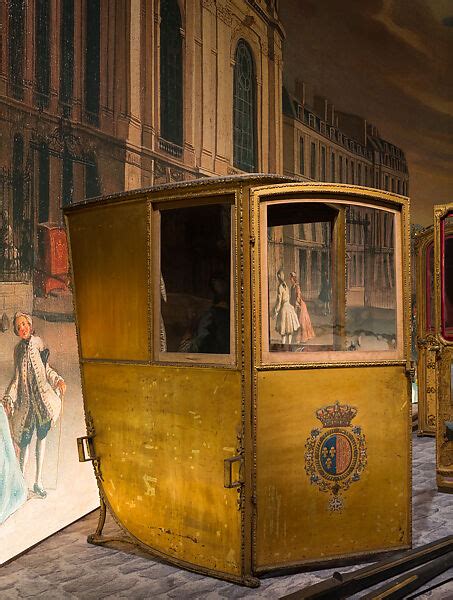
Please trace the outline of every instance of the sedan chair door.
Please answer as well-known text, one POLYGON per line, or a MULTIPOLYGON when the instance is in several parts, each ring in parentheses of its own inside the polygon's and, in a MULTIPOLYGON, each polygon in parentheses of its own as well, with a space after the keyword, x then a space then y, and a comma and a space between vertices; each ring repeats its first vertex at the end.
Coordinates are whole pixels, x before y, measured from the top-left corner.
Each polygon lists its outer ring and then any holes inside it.
POLYGON ((438 383, 437 406, 437 433, 436 437, 437 453, 436 459, 437 465, 437 483, 440 491, 453 492, 453 237, 452 233, 453 225, 453 204, 434 206, 434 231, 435 253, 434 257, 435 287, 435 313, 437 345, 437 361, 438 383))
POLYGON ((317 184, 287 184, 254 190, 252 198, 252 234, 255 239, 252 269, 254 297, 254 387, 253 408, 256 506, 253 535, 254 543, 253 566, 256 573, 407 547, 411 543, 409 322, 407 313, 409 276, 408 225, 407 198, 352 186, 317 184))
POLYGON ((416 233, 415 242, 416 301, 416 338, 412 343, 416 342, 418 398, 418 435, 435 435, 436 427, 437 399, 437 375, 436 362, 438 343, 435 333, 435 325, 434 312, 435 308, 434 295, 434 238, 433 227, 431 226, 421 231, 416 233))
MULTIPOLYGON (((153 203, 144 195, 132 202, 117 202, 68 214, 72 250, 85 404, 102 500, 106 503, 116 520, 136 543, 179 566, 250 585, 243 560, 242 464, 243 398, 237 334, 237 258, 235 193, 221 194, 198 201, 192 189, 187 203, 170 192, 153 203)), ((103 542, 99 534, 91 540, 103 542)))

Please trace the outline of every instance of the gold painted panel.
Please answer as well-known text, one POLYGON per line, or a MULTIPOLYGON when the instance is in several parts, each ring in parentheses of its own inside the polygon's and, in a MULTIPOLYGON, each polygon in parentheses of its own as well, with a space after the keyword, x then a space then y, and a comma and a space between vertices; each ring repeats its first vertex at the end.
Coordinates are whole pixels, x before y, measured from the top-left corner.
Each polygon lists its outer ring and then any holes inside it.
POLYGON ((82 359, 149 360, 148 279, 148 222, 146 201, 137 202, 95 207, 81 211, 70 212, 66 217, 70 236, 80 350, 82 359))
MULTIPOLYGON (((436 448, 436 461, 437 483, 440 490, 453 492, 453 441, 449 440, 447 434, 446 421, 453 421, 453 408, 451 381, 452 377, 451 370, 451 365, 453 357, 453 341, 445 338, 443 332, 442 295, 442 278, 452 276, 447 265, 447 257, 445 249, 441 247, 442 243, 442 227, 445 227, 444 234, 449 232, 452 226, 449 217, 453 210, 453 203, 448 204, 434 206, 434 275, 435 317, 436 339, 438 343, 437 362, 438 374, 437 413, 436 448)), ((445 298, 445 308, 452 298, 445 298)))
MULTIPOLYGON (((258 373, 256 450, 257 456, 257 508, 255 568, 265 570, 269 565, 283 566, 406 547, 411 542, 410 433, 410 389, 404 366, 262 371, 258 373), (351 423, 356 433, 350 428, 345 435, 364 437, 357 445, 358 459, 361 465, 351 477, 349 487, 335 495, 331 488, 322 492, 318 472, 308 467, 313 461, 311 441, 326 430, 316 415, 316 411, 336 403, 356 408, 357 412, 351 423)), ((340 427, 337 434, 345 430, 340 427)))
POLYGON ((418 348, 417 372, 418 394, 418 435, 435 435, 436 428, 437 400, 437 368, 436 364, 437 358, 437 350, 433 350, 428 346, 418 348))
POLYGON ((224 573, 241 574, 241 513, 239 509, 237 489, 225 489, 224 484, 224 460, 237 454, 238 435, 241 430, 241 373, 236 371, 207 368, 86 363, 83 366, 84 392, 87 412, 91 415, 95 429, 94 447, 103 479, 101 486, 116 518, 131 535, 147 546, 175 559, 224 573))
POLYGON ((437 481, 438 485, 441 489, 453 492, 453 441, 447 437, 446 422, 453 423, 453 346, 444 346, 441 353, 441 357, 439 361, 439 382, 437 434, 436 438, 437 446, 437 481))
POLYGON ((437 380, 436 357, 436 351, 431 348, 438 345, 434 335, 434 296, 428 298, 428 294, 433 294, 433 281, 427 282, 427 265, 429 258, 430 247, 432 252, 434 235, 432 226, 417 233, 415 239, 416 300, 417 340, 417 374, 418 396, 418 435, 434 435, 436 428, 437 380), (432 315, 430 328, 428 322, 427 307, 429 304, 432 315))

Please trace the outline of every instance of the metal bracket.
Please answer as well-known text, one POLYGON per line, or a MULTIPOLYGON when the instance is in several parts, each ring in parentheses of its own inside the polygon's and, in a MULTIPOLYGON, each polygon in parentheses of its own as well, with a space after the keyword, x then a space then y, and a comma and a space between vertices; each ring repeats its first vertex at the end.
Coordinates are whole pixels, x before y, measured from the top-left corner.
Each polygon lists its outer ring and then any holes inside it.
POLYGON ((79 457, 79 462, 84 462, 91 461, 95 459, 95 454, 93 442, 93 436, 85 436, 77 438, 78 453, 79 457))
POLYGON ((96 457, 93 442, 93 436, 85 436, 77 438, 78 453, 79 457, 79 462, 85 462, 92 461, 94 470, 96 476, 99 480, 103 480, 103 478, 100 469, 100 459, 96 457))
POLYGON ((224 487, 229 489, 233 488, 237 488, 243 484, 242 477, 242 467, 243 461, 242 456, 237 456, 231 457, 224 460, 224 487), (238 479, 233 481, 232 467, 235 462, 240 462, 239 470, 238 479))

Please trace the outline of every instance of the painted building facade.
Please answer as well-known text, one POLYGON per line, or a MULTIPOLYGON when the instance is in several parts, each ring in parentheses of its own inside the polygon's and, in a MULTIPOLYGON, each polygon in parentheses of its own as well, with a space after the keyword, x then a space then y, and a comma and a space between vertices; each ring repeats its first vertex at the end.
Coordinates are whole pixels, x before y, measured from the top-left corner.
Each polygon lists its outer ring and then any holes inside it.
MULTIPOLYGON (((67 263, 53 268, 60 272, 46 273, 52 242, 62 226, 61 207, 81 199, 165 182, 248 171, 282 173, 282 116, 281 107, 283 31, 273 1, 232 1, 136 0, 114 3, 104 0, 4 0, 0 2, 1 27, 0 34, 0 196, 3 251, 0 255, 0 282, 7 282, 0 311, 10 308, 7 296, 31 310, 34 296, 39 297, 64 288, 67 263)), ((40 300, 35 298, 35 310, 40 310, 40 300)))

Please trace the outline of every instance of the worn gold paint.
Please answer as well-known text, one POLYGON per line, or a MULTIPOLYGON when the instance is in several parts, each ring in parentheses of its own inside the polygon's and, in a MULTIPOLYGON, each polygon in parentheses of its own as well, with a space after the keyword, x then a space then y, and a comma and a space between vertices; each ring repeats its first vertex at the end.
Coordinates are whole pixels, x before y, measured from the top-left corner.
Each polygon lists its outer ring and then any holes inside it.
POLYGON ((256 569, 267 568, 271 565, 299 564, 329 558, 403 547, 410 544, 410 520, 408 510, 410 499, 409 459, 410 433, 407 425, 410 408, 408 401, 408 382, 403 367, 358 367, 354 369, 343 369, 259 372, 258 378, 257 429, 257 516, 256 569), (351 424, 360 426, 366 438, 368 462, 360 479, 342 493, 344 507, 341 513, 332 512, 327 508, 331 493, 321 492, 317 485, 311 484, 305 469, 305 443, 312 429, 323 428, 315 414, 316 410, 337 401, 356 407, 358 412, 351 424))
POLYGON ((93 446, 100 461, 103 478, 102 488, 109 505, 117 518, 136 539, 172 557, 228 573, 238 574, 240 570, 240 513, 237 509, 237 490, 224 490, 223 461, 234 454, 235 450, 224 449, 236 436, 241 426, 239 414, 234 415, 233 405, 240 396, 240 373, 235 371, 192 368, 180 368, 130 365, 88 364, 83 365, 86 401, 97 428, 93 446), (211 534, 220 530, 220 536, 211 534))
POLYGON ((432 323, 432 331, 427 331, 427 294, 430 288, 429 282, 426 281, 426 272, 428 256, 428 246, 434 242, 434 235, 432 226, 416 234, 415 243, 416 298, 417 320, 417 345, 418 349, 417 366, 418 401, 418 435, 435 435, 436 428, 437 398, 437 376, 436 351, 432 348, 437 346, 437 341, 433 335, 434 323, 432 323))
POLYGON ((113 205, 107 212, 98 206, 71 215, 69 231, 71 247, 73 276, 76 284, 76 303, 81 357, 93 359, 149 360, 147 319, 148 311, 148 296, 147 285, 148 277, 147 248, 148 226, 146 204, 137 202, 113 205))
MULTIPOLYGON (((259 225, 259 203, 267 196, 276 199, 295 194, 331 202, 339 199, 373 203, 401 210, 403 266, 409 272, 408 200, 395 195, 353 186, 293 183, 276 186, 282 179, 253 176, 249 178, 212 180, 135 192, 65 209, 72 250, 76 311, 87 427, 97 458, 94 463, 102 497, 124 530, 139 544, 178 565, 255 586, 254 574, 262 569, 323 560, 334 555, 342 556, 390 549, 410 544, 410 436, 408 371, 409 361, 409 278, 406 274, 400 294, 404 299, 404 338, 399 359, 381 360, 379 365, 349 364, 350 357, 342 358, 342 366, 329 364, 266 364, 262 355, 261 288, 259 246, 267 240, 259 225), (158 293, 158 269, 154 214, 162 203, 187 206, 195 201, 214 201, 223 195, 234 199, 235 212, 233 288, 235 292, 234 360, 224 365, 196 365, 159 363, 152 330, 160 318, 151 312, 158 293), (354 422, 362 426, 368 442, 368 464, 362 479, 345 492, 344 514, 331 514, 326 508, 329 496, 310 485, 304 470, 303 447, 311 429, 320 425, 313 412, 333 399, 350 403, 360 409, 354 422), (240 478, 243 483, 236 489, 226 489, 224 461, 240 454, 245 463, 231 463, 233 481, 240 478), (377 504, 387 486, 391 490, 382 507, 377 504), (391 525, 389 532, 379 524, 391 525)), ((93 541, 103 542, 104 505, 93 541)))
POLYGON ((453 441, 447 440, 445 421, 453 421, 453 399, 451 395, 451 365, 453 358, 453 342, 445 340, 441 332, 441 222, 449 213, 453 212, 453 203, 434 206, 434 286, 435 308, 435 337, 437 344, 437 362, 436 360, 438 382, 437 405, 436 448, 436 478, 439 489, 453 493, 453 441))
POLYGON ((453 399, 451 393, 451 367, 453 359, 453 345, 451 344, 442 349, 441 356, 439 362, 439 391, 438 396, 439 400, 438 407, 439 412, 438 415, 439 422, 437 444, 438 448, 437 459, 437 479, 439 487, 447 491, 453 492, 453 441, 447 439, 445 421, 453 422, 453 399))

